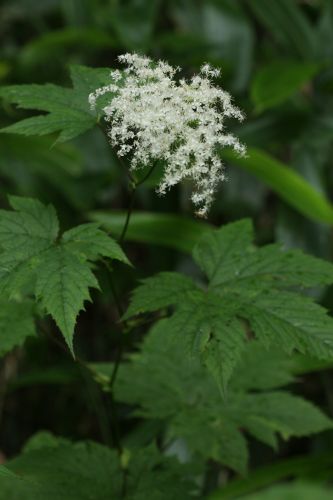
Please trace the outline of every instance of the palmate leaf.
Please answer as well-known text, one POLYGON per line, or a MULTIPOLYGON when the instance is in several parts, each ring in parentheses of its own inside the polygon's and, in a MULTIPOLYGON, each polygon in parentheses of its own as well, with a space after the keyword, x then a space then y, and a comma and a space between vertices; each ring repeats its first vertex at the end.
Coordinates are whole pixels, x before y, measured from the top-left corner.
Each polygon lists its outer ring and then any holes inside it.
POLYGON ((43 255, 43 259, 38 267, 35 294, 50 315, 54 318, 66 341, 73 354, 73 334, 77 316, 79 311, 83 309, 84 302, 90 299, 89 288, 98 288, 98 283, 87 262, 81 262, 77 256, 72 254, 63 246, 60 245, 51 249, 43 255))
MULTIPOLYGON (((190 358, 186 357, 186 338, 180 336, 176 344, 172 319, 164 319, 156 324, 146 337, 139 353, 129 355, 129 362, 123 364, 115 385, 115 396, 119 400, 136 406, 135 414, 147 418, 165 420, 168 438, 183 439, 190 450, 204 459, 214 459, 243 474, 247 468, 248 453, 246 439, 246 432, 262 442, 275 448, 277 444, 277 433, 284 439, 294 436, 303 436, 332 427, 332 421, 311 403, 284 390, 274 390, 284 384, 293 380, 291 372, 291 363, 286 364, 286 355, 281 351, 273 351, 273 355, 256 341, 249 342, 245 357, 239 361, 231 378, 227 398, 223 399, 215 383, 195 357, 190 358), (242 376, 238 381, 238 372, 243 372, 256 373, 258 382, 252 377, 248 385, 242 376), (267 359, 271 360, 270 367, 267 372, 267 359)), ((92 367, 98 374, 98 363, 92 367)))
POLYGON ((133 292, 131 304, 124 318, 173 306, 172 327, 177 343, 177 336, 185 336, 189 352, 198 355, 214 376, 222 389, 225 387, 249 337, 253 334, 267 346, 272 345, 281 346, 288 354, 295 349, 323 359, 333 358, 333 320, 327 314, 325 309, 316 304, 308 297, 296 292, 295 288, 329 284, 333 282, 333 266, 329 263, 296 251, 284 251, 277 245, 268 245, 259 249, 252 244, 254 237, 252 226, 249 220, 243 220, 205 234, 193 251, 194 259, 209 279, 206 287, 200 286, 189 278, 175 273, 162 273, 146 280, 133 292))
POLYGON ((95 223, 87 223, 73 228, 65 232, 62 237, 64 247, 77 255, 90 260, 96 260, 102 257, 108 257, 119 260, 128 264, 130 263, 118 244, 103 231, 99 228, 99 224, 95 223))
MULTIPOLYGON (((15 500, 61 500, 65 499, 76 500, 102 500, 106 498, 115 499, 122 497, 124 474, 119 458, 116 452, 96 443, 88 442, 81 442, 73 444, 61 438, 56 438, 50 435, 44 442, 39 441, 38 445, 25 450, 21 455, 7 463, 5 473, 0 474, 0 500, 10 499, 15 500)), ((163 456, 153 446, 133 453, 127 450, 126 485, 126 497, 135 500, 143 500, 150 498, 157 500, 168 500, 172 497, 176 500, 184 500, 193 498, 192 492, 195 488, 194 481, 188 478, 187 466, 180 464, 177 460, 163 456)))
POLYGON ((73 338, 75 322, 78 314, 83 308, 85 300, 90 300, 89 287, 98 288, 98 283, 91 269, 92 262, 102 257, 114 259, 130 264, 119 245, 98 228, 97 224, 84 224, 70 230, 59 236, 59 226, 54 207, 46 206, 36 200, 25 198, 11 197, 10 202, 15 211, 0 210, 0 217, 0 292, 4 297, 9 298, 15 296, 26 287, 35 294, 36 298, 55 321, 62 332, 71 352, 73 352, 73 338))
POLYGON ((0 95, 10 103, 14 103, 21 108, 42 111, 48 113, 24 119, 2 129, 1 133, 13 133, 27 135, 43 135, 60 132, 56 142, 65 142, 87 131, 97 123, 99 112, 104 102, 103 98, 99 100, 99 107, 95 110, 90 110, 88 99, 89 93, 109 82, 109 70, 105 68, 90 68, 78 65, 70 66, 70 72, 73 88, 66 88, 51 84, 39 85, 34 84, 28 85, 21 85, 5 86, 0 89, 0 95))
POLYGON ((51 246, 58 233, 59 227, 58 220, 54 208, 50 206, 45 206, 37 200, 12 196, 8 198, 14 211, 0 210, 0 245, 2 250, 0 262, 0 292, 6 291, 9 295, 14 292, 29 280, 39 256, 47 249, 51 246))

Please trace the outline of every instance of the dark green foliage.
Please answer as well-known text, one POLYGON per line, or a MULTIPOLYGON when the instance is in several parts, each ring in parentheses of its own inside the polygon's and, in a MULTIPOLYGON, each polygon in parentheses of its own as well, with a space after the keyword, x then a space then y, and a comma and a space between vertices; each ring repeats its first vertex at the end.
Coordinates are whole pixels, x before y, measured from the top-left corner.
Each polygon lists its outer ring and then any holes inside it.
MULTIPOLYGON (((333 192, 333 4, 331 0, 164 0, 42 0, 1 0, 0 15, 0 500, 100 500, 104 499, 165 500, 197 498, 211 500, 307 500, 332 498, 333 332, 332 256, 333 192), (247 145, 247 157, 240 158, 225 148, 220 151, 227 175, 207 220, 194 218, 187 196, 192 187, 186 181, 160 198, 154 191, 165 167, 161 161, 131 200, 132 179, 126 168, 128 158, 119 159, 108 141, 102 109, 112 97, 109 93, 98 99, 96 111, 89 107, 88 94, 109 82, 109 70, 121 67, 116 56, 131 50, 181 66, 180 77, 190 78, 206 62, 222 69, 216 83, 230 92, 247 119, 240 125, 229 121, 225 126, 247 145), (131 202, 132 215, 123 241, 128 259, 114 238, 121 238, 131 202), (69 348, 73 350, 73 334, 76 329, 75 358, 69 355, 56 325, 60 328, 69 348), (90 298, 94 299, 77 321, 77 317, 90 298)), ((151 166, 145 166, 134 181, 143 179, 151 166)))
POLYGON ((166 273, 147 279, 133 292, 131 303, 125 317, 173 306, 175 310, 171 320, 171 331, 175 338, 181 335, 185 338, 188 352, 200 358, 214 376, 221 387, 225 387, 239 358, 252 334, 265 346, 279 346, 289 354, 296 349, 321 358, 331 358, 333 353, 333 321, 326 313, 325 309, 316 304, 307 296, 297 293, 295 286, 304 288, 333 282, 333 265, 297 251, 284 251, 277 245, 270 245, 257 249, 252 243, 254 237, 250 220, 243 220, 204 235, 193 251, 193 257, 208 279, 208 285, 203 287, 182 275, 166 273))
POLYGON ((71 66, 71 78, 73 85, 73 89, 60 87, 52 84, 40 85, 21 85, 0 88, 0 95, 9 102, 17 104, 19 108, 42 111, 49 113, 25 119, 13 125, 3 128, 1 132, 28 135, 44 135, 56 132, 60 133, 56 142, 64 142, 74 138, 92 128, 97 123, 99 109, 92 111, 89 106, 88 97, 93 90, 108 83, 109 69, 94 69, 81 66, 71 66))
POLYGON ((46 435, 34 445, 30 444, 29 449, 25 450, 23 454, 0 468, 0 499, 24 500, 59 500, 64 499, 79 500, 101 500, 107 498, 121 498, 123 490, 132 500, 144 500, 148 495, 155 500, 166 500, 172 498, 181 500, 193 497, 192 493, 196 489, 193 481, 186 479, 186 467, 182 466, 174 459, 164 457, 152 447, 132 453, 128 451, 125 458, 126 462, 122 464, 116 452, 105 447, 92 442, 72 443, 46 435))
MULTIPOLYGON (((86 300, 90 300, 89 287, 98 288, 98 283, 91 269, 91 263, 103 256, 129 263, 118 244, 99 229, 96 223, 82 225, 65 232, 60 238, 58 221, 53 205, 46 206, 34 199, 11 197, 10 202, 14 211, 0 210, 0 245, 2 249, 0 261, 1 294, 5 297, 12 298, 27 287, 33 290, 36 298, 49 314, 53 317, 64 336, 69 348, 73 353, 73 336, 76 319, 86 300)), ((19 322, 9 346, 15 345, 22 336, 22 326, 19 322)), ((27 328, 26 335, 31 334, 31 328, 27 328)))
MULTIPOLYGON (((176 438, 185 439, 188 448, 205 459, 214 459, 242 473, 247 469, 248 453, 244 431, 273 448, 277 447, 276 432, 286 440, 291 436, 302 436, 332 427, 332 422, 310 403, 279 388, 293 380, 290 363, 282 351, 270 351, 263 348, 254 340, 248 345, 245 357, 238 362, 231 378, 227 396, 223 399, 215 383, 194 357, 187 358, 186 338, 175 333, 173 320, 161 320, 146 338, 140 352, 132 355, 129 362, 120 371, 115 390, 116 397, 122 401, 139 406, 135 413, 146 418, 161 419, 166 422, 167 428, 165 439, 176 438), (271 361, 267 370, 267 358, 271 361)), ((98 364, 92 367, 98 374, 99 370, 98 364)))

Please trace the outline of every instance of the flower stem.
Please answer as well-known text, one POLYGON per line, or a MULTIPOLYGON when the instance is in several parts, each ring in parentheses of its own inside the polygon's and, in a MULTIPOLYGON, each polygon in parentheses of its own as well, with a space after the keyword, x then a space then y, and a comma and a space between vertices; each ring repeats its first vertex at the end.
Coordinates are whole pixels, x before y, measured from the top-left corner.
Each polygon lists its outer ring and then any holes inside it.
POLYGON ((121 235, 119 239, 119 243, 122 244, 124 241, 128 228, 133 209, 136 195, 137 188, 145 182, 150 176, 153 172, 157 164, 157 161, 155 161, 147 173, 141 180, 136 182, 132 182, 132 189, 130 195, 130 200, 128 208, 125 222, 121 235))

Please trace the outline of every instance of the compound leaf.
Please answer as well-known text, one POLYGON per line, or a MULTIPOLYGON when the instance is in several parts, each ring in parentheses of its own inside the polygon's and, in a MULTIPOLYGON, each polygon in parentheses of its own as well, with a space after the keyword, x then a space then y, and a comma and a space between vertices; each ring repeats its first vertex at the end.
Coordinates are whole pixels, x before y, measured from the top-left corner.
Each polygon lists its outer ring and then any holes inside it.
POLYGON ((92 261, 100 259, 102 257, 108 257, 125 263, 130 264, 125 254, 117 242, 111 238, 103 231, 99 228, 99 224, 93 223, 89 223, 85 224, 82 224, 65 232, 62 237, 62 241, 65 248, 78 255, 92 261))
POLYGON ((63 334, 70 349, 73 354, 73 334, 78 312, 82 309, 85 300, 90 300, 89 287, 93 287, 98 288, 98 283, 89 266, 73 254, 68 251, 62 245, 48 251, 44 256, 43 260, 38 267, 38 271, 36 285, 36 296, 49 314, 51 314, 63 334))
POLYGON ((214 376, 223 391, 249 338, 254 336, 265 345, 279 346, 288 353, 297 350, 324 359, 333 358, 333 320, 322 307, 314 303, 312 299, 297 292, 297 287, 307 288, 333 282, 333 265, 298 251, 283 251, 279 245, 269 245, 259 248, 253 245, 253 229, 250 221, 246 219, 225 226, 218 230, 205 233, 193 252, 194 259, 208 277, 208 284, 206 288, 177 273, 163 273, 145 280, 133 293, 131 303, 125 317, 173 306, 172 331, 175 337, 185 336, 189 354, 199 357, 214 376))
POLYGON ((48 113, 27 118, 1 129, 1 133, 14 133, 26 135, 43 135, 60 132, 56 142, 64 142, 72 139, 90 129, 97 123, 98 119, 99 108, 95 110, 90 110, 88 99, 89 94, 97 88, 104 85, 108 82, 109 70, 105 68, 88 68, 83 66, 75 65, 70 68, 71 79, 73 84, 73 88, 64 88, 53 84, 35 85, 37 84, 5 86, 0 89, 0 95, 9 102, 17 104, 21 108, 42 111, 48 113))
POLYGON ((15 211, 0 210, 0 275, 0 291, 5 298, 19 296, 24 290, 25 285, 31 287, 27 290, 33 293, 48 313, 52 315, 63 335, 72 353, 74 328, 77 316, 84 305, 84 301, 90 299, 89 287, 99 288, 98 283, 91 269, 92 262, 102 257, 116 259, 128 264, 129 262, 119 245, 95 224, 84 224, 67 231, 59 238, 59 225, 55 210, 52 206, 45 206, 37 200, 27 198, 11 197, 10 202, 15 211))
MULTIPOLYGON (((249 342, 248 349, 251 355, 237 361, 236 367, 230 379, 230 387, 226 398, 222 398, 219 389, 196 357, 186 357, 187 345, 185 336, 179 337, 175 343, 174 320, 172 318, 159 321, 146 336, 139 352, 129 356, 129 362, 123 364, 122 368, 119 372, 115 387, 115 395, 118 400, 134 405, 136 414, 147 418, 164 420, 167 427, 167 438, 184 439, 189 449, 204 459, 214 459, 243 474, 246 470, 248 455, 245 433, 251 434, 257 439, 270 446, 277 447, 277 434, 286 439, 292 436, 302 436, 332 428, 332 421, 311 403, 285 391, 272 389, 292 380, 291 363, 282 365, 282 360, 287 356, 281 352, 272 357, 272 368, 268 392, 261 380, 266 377, 266 366, 271 354, 256 341, 249 342), (256 367, 258 384, 252 376, 249 386, 237 382, 237 372, 243 372, 251 365, 256 367), (272 372, 279 368, 284 371, 272 379, 272 372)), ((92 367, 98 374, 98 363, 92 367)))

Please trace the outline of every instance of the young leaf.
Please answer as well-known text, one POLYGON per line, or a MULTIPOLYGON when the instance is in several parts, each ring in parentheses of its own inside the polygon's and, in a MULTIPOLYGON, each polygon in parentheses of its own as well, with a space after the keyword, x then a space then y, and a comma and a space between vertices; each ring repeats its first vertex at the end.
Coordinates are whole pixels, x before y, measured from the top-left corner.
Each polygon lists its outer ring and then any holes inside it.
POLYGON ((64 88, 53 84, 35 85, 37 84, 5 86, 0 89, 0 95, 9 102, 17 104, 19 108, 48 112, 45 114, 31 117, 3 128, 0 132, 5 133, 14 133, 26 135, 44 135, 56 132, 60 133, 56 142, 65 142, 91 129, 97 123, 99 109, 92 111, 89 106, 88 97, 91 92, 107 83, 109 76, 109 70, 105 68, 89 68, 82 66, 71 66, 70 71, 73 88, 64 88))
POLYGON ((90 299, 89 288, 93 287, 98 288, 98 283, 91 269, 92 262, 101 257, 116 259, 128 264, 128 260, 118 244, 112 239, 100 230, 96 224, 84 224, 65 232, 59 239, 59 226, 54 208, 50 206, 45 206, 38 201, 26 198, 11 197, 10 202, 15 211, 0 210, 0 217, 0 273, 1 282, 0 291, 5 296, 12 296, 22 291, 24 286, 28 285, 47 312, 52 315, 63 335, 72 353, 74 328, 77 315, 84 306, 84 301, 90 299))
POLYGON ((254 334, 258 340, 267 346, 272 344, 281 346, 288 354, 295 349, 324 359, 333 357, 333 321, 322 307, 313 303, 312 299, 290 291, 291 287, 308 287, 333 283, 333 266, 329 263, 296 251, 283 252, 278 245, 270 245, 258 249, 252 243, 253 231, 249 220, 242 220, 206 234, 194 249, 193 257, 209 279, 207 290, 200 288, 188 278, 174 273, 163 273, 144 281, 133 293, 131 303, 125 317, 158 309, 173 306, 172 331, 174 336, 184 336, 190 353, 199 357, 215 377, 221 388, 225 387, 235 365, 247 341, 247 337, 254 334))

